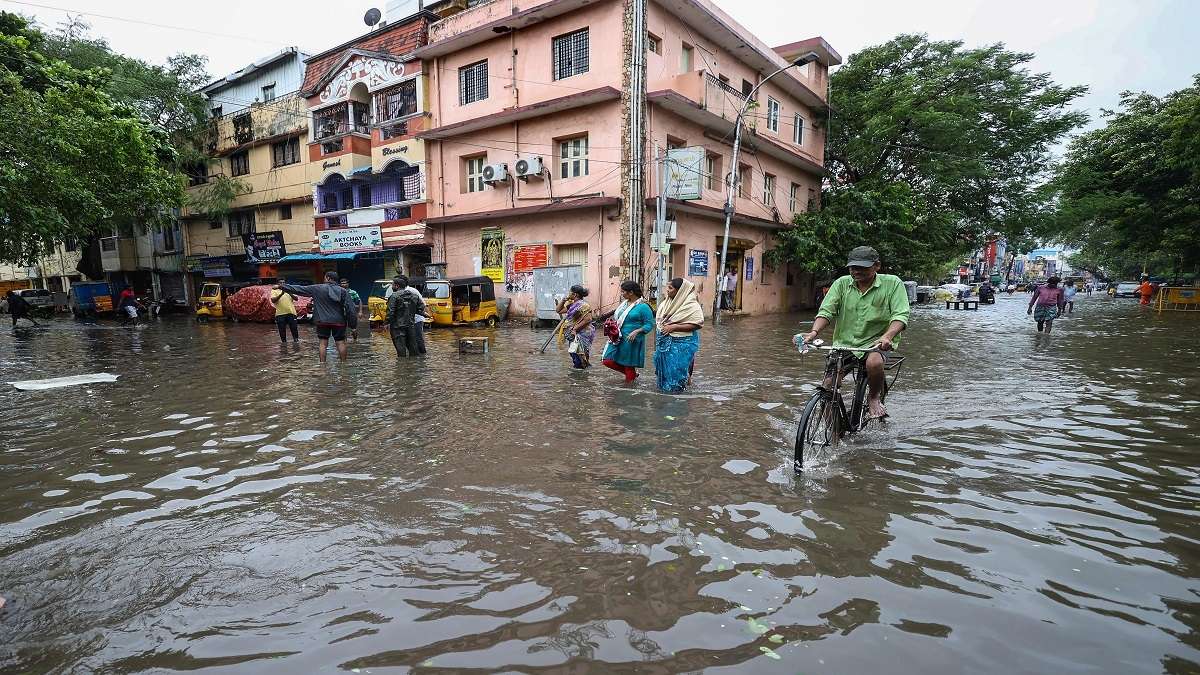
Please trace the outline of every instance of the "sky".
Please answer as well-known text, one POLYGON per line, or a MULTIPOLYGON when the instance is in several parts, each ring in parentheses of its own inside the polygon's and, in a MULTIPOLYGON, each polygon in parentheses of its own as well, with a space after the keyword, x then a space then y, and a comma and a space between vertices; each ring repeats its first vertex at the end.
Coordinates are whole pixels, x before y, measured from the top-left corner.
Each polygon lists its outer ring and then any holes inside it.
MULTIPOLYGON (((970 47, 1002 42, 1011 49, 1035 53, 1031 69, 1050 73, 1060 85, 1087 85, 1090 92, 1077 103, 1097 125, 1101 108, 1116 108, 1123 90, 1147 91, 1159 95, 1188 86, 1200 68, 1200 48, 1195 28, 1200 26, 1200 0, 909 0, 905 2, 871 0, 812 3, 795 0, 714 0, 719 6, 768 44, 779 45, 820 34, 845 58, 866 46, 883 42, 900 33, 926 33, 933 39, 958 39, 970 47)), ((106 38, 115 50, 158 64, 181 50, 206 55, 214 80, 285 46, 296 45, 308 53, 317 53, 367 32, 362 17, 370 7, 383 8, 384 0, 205 0, 201 2, 164 2, 160 0, 0 0, 0 8, 34 17, 48 29, 67 19, 67 9, 91 25, 93 34, 106 38)))

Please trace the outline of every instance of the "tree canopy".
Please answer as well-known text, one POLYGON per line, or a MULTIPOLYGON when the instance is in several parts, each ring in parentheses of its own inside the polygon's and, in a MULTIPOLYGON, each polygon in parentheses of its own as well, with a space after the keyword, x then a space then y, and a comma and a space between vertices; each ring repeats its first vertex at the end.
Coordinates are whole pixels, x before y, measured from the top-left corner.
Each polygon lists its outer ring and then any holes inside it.
POLYGON ((196 123, 187 117, 199 109, 180 92, 193 90, 196 61, 186 58, 167 68, 158 68, 112 53, 103 42, 82 40, 72 35, 47 36, 19 15, 0 12, 0 260, 21 263, 32 261, 59 241, 69 239, 88 240, 114 229, 128 231, 136 223, 152 225, 166 221, 182 200, 184 183, 177 144, 187 136, 186 129, 196 123), (113 65, 127 69, 120 76, 113 65), (157 84, 147 73, 162 77, 157 84))
POLYGON ((1032 73, 1024 67, 1034 55, 1009 51, 1002 44, 970 49, 958 41, 932 41, 921 35, 903 35, 855 54, 831 76, 830 97, 833 110, 826 141, 827 178, 820 211, 798 215, 793 228, 781 232, 768 258, 777 263, 787 261, 819 274, 844 266, 844 254, 855 245, 868 244, 880 249, 886 269, 903 275, 928 278, 940 276, 950 264, 994 234, 1029 241, 1031 228, 1045 211, 1046 195, 1041 186, 1047 181, 1053 145, 1086 120, 1085 114, 1067 108, 1086 88, 1058 86, 1045 74, 1032 73))
POLYGON ((1191 86, 1160 98, 1146 93, 1125 92, 1118 111, 1104 111, 1105 126, 1074 138, 1053 184, 1057 190, 1058 212, 1048 236, 1081 249, 1073 262, 1119 275, 1132 275, 1145 268, 1157 274, 1195 272, 1200 263, 1200 74, 1191 86))

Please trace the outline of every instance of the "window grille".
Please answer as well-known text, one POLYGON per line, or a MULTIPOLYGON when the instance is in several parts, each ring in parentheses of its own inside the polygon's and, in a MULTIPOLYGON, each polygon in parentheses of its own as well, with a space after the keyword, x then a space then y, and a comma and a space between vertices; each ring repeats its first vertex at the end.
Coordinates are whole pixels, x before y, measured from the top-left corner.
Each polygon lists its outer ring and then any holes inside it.
POLYGON ((488 63, 487 59, 459 68, 459 105, 464 105, 478 101, 487 99, 489 94, 488 87, 488 63))
POLYGON ((588 72, 589 68, 589 31, 587 28, 553 38, 552 45, 553 79, 558 80, 588 72))

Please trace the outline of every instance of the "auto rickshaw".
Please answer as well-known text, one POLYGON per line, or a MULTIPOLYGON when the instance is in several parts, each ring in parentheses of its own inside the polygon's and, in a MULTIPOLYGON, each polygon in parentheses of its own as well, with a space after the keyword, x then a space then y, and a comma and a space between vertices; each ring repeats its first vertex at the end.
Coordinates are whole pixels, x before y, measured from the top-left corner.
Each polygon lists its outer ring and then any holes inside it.
POLYGON ((434 325, 445 326, 484 322, 490 327, 494 327, 499 319, 495 298, 494 281, 487 276, 446 279, 426 279, 423 293, 427 306, 431 311, 434 325))
POLYGON ((371 291, 367 302, 369 311, 370 323, 373 325, 383 324, 386 320, 387 312, 387 299, 390 297, 392 281, 387 279, 381 279, 373 282, 371 291))
POLYGON ((200 321, 212 319, 224 319, 226 315, 225 304, 227 298, 248 284, 224 284, 213 282, 208 282, 203 285, 199 294, 197 302, 196 319, 200 321))

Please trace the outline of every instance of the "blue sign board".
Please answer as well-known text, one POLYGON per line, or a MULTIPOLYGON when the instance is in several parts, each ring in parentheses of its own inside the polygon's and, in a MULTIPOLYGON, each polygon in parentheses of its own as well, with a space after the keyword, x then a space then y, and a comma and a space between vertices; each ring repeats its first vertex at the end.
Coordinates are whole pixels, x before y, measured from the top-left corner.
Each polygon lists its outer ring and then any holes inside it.
POLYGON ((707 277, 709 268, 709 252, 706 250, 695 250, 693 249, 689 251, 689 267, 688 276, 707 277))
POLYGON ((754 257, 745 257, 745 281, 752 281, 754 272, 754 257))

